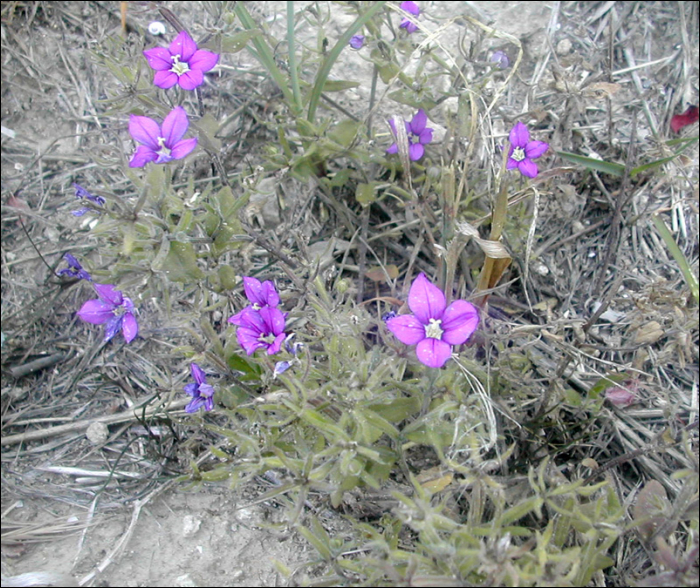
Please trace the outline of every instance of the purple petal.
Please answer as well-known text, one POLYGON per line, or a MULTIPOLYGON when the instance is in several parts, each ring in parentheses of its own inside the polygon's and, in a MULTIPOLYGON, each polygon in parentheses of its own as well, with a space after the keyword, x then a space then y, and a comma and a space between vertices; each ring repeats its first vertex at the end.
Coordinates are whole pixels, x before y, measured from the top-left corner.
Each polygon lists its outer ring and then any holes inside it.
POLYGON ((115 289, 113 285, 98 284, 94 284, 94 287, 100 299, 112 305, 113 308, 122 304, 124 300, 123 297, 122 292, 115 289))
POLYGON ((157 71, 154 77, 154 85, 162 89, 168 89, 174 86, 178 83, 179 78, 177 74, 171 71, 167 70, 168 71, 157 71))
POLYGON ((158 160, 158 153, 149 147, 143 145, 139 145, 129 162, 129 167, 136 168, 144 167, 147 163, 158 160))
POLYGON ((178 82, 180 86, 184 89, 189 91, 193 90, 202 84, 204 80, 204 76, 202 71, 198 70, 191 70, 179 76, 178 82))
POLYGON ((259 334, 267 332, 267 328, 258 310, 256 310, 251 306, 244 308, 238 315, 238 325, 244 328, 250 329, 255 331, 259 334))
POLYGON ((527 158, 534 159, 539 157, 543 155, 549 148, 549 144, 545 142, 537 141, 530 141, 525 148, 525 153, 527 158))
POLYGON ((414 315, 399 315, 388 320, 386 323, 388 330, 394 334, 401 342, 407 345, 414 345, 426 338, 425 331, 425 325, 418 320, 414 315))
POLYGON ((427 338, 417 344, 416 353, 419 360, 428 367, 435 368, 439 368, 443 366, 451 356, 452 350, 451 346, 447 342, 432 338, 427 338))
POLYGON ((398 153, 398 145, 395 143, 391 145, 386 151, 387 154, 394 154, 398 153))
POLYGON ((184 386, 184 390, 188 395, 192 396, 196 396, 198 395, 199 385, 195 383, 189 383, 184 386))
POLYGON ((122 325, 122 317, 115 316, 107 322, 105 328, 105 334, 104 341, 107 342, 111 340, 117 333, 120 329, 122 325))
POLYGON ((181 159, 185 157, 191 153, 195 148, 197 146, 198 140, 197 138, 191 138, 183 140, 177 143, 172 147, 171 154, 171 159, 181 159))
POLYGON ((257 339, 260 335, 260 331, 255 331, 251 329, 241 327, 237 329, 236 335, 237 339, 242 348, 246 351, 247 355, 252 355, 257 348, 264 347, 264 344, 257 339))
POLYGON ((185 410, 188 413, 192 413, 197 412, 204 404, 205 406, 206 399, 199 397, 195 397, 186 405, 185 410))
POLYGON ((147 60, 150 67, 157 71, 169 70, 172 66, 172 61, 170 52, 166 49, 161 47, 157 47, 144 51, 143 53, 147 60))
POLYGON ((202 72, 207 72, 214 68, 218 62, 219 58, 219 55, 207 50, 198 50, 189 61, 188 64, 191 70, 198 70, 202 72))
POLYGON ((209 397, 205 399, 205 403, 204 407, 206 411, 210 411, 213 410, 214 406, 214 402, 213 397, 209 397))
POLYGON ((513 128, 510 132, 509 136, 509 140, 512 147, 520 147, 524 149, 527 145, 529 141, 530 136, 529 131, 526 126, 522 122, 518 122, 513 128))
POLYGON ((78 316, 84 321, 93 324, 102 324, 113 318, 113 306, 101 300, 94 299, 85 302, 77 313, 78 316))
POLYGON ((410 132, 416 135, 420 135, 425 128, 427 123, 427 116, 424 110, 421 107, 413 117, 409 124, 410 132))
POLYGON ((476 308, 469 302, 462 300, 456 300, 450 304, 443 315, 441 326, 443 330, 442 340, 451 345, 458 345, 464 343, 473 333, 477 329, 479 322, 479 314, 476 308))
POLYGON ((420 273, 415 279, 410 289, 408 299, 408 305, 411 310, 419 321, 425 325, 429 325, 429 319, 441 319, 446 305, 445 297, 442 291, 428 280, 424 273, 420 273))
POLYGON ((198 48, 197 45, 186 31, 181 31, 173 42, 169 46, 170 53, 173 55, 180 55, 179 60, 182 62, 189 62, 190 58, 194 55, 198 48))
POLYGON ((148 117, 143 116, 131 115, 129 125, 129 131, 133 139, 138 142, 149 147, 155 151, 159 149, 158 139, 160 135, 160 128, 156 121, 148 117))
POLYGON ((410 0, 406 0, 400 4, 400 8, 405 11, 415 16, 420 16, 420 9, 416 3, 410 0))
POLYGON ((206 383, 204 383, 199 386, 199 391, 201 396, 209 398, 213 397, 213 396, 215 392, 214 387, 206 383))
POLYGON ((518 168, 521 173, 525 176, 531 178, 535 178, 538 174, 538 167, 534 162, 529 159, 526 159, 518 163, 518 168))
POLYGON ((409 146, 409 158, 413 161, 418 161, 423 157, 425 150, 422 144, 418 143, 414 143, 409 146))
POLYGON ((82 208, 71 212, 71 214, 77 217, 80 217, 84 215, 92 209, 86 208, 82 208))
POLYGON ((180 141, 187 131, 189 124, 186 112, 183 107, 177 105, 166 117, 163 122, 162 129, 162 136, 165 140, 165 146, 169 149, 173 149, 176 144, 180 141))
POLYGON ((510 157, 509 157, 507 161, 507 170, 510 170, 518 168, 518 166, 519 162, 514 159, 510 157))
POLYGON ((263 304, 267 304, 269 306, 274 307, 278 306, 280 300, 279 295, 276 290, 274 284, 268 280, 262 283, 262 296, 263 304))
POLYGON ((122 324, 121 326, 123 335, 125 339, 126 343, 130 343, 137 335, 139 330, 137 321, 133 314, 127 313, 122 316, 122 324))
POLYGON ((286 337, 286 333, 282 333, 277 336, 272 344, 268 347, 267 352, 268 355, 273 355, 279 352, 282 344, 286 337))
POLYGON ((258 279, 251 277, 244 277, 243 279, 246 296, 251 303, 257 304, 261 307, 266 306, 276 307, 279 303, 279 296, 275 289, 274 284, 268 280, 261 283, 258 279))
POLYGON ((206 383, 206 375, 197 364, 193 362, 190 366, 191 374, 193 378, 197 384, 201 384, 206 383))
POLYGON ((433 130, 432 128, 426 128, 420 133, 419 138, 419 142, 424 145, 429 143, 432 142, 433 130))
POLYGON ((268 330, 265 332, 269 332, 277 336, 284 333, 285 323, 285 316, 279 309, 267 306, 262 308, 259 312, 268 330))

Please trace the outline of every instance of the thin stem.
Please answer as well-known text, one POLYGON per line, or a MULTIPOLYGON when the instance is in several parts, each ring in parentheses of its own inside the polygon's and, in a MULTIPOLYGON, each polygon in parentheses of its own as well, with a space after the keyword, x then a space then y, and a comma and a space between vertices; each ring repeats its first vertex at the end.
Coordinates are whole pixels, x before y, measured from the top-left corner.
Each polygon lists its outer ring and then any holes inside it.
POLYGON ((287 1, 287 29, 288 55, 289 71, 292 87, 294 101, 293 108, 296 114, 300 113, 302 108, 302 103, 299 83, 298 70, 296 61, 295 44, 295 30, 294 7, 294 2, 291 0, 287 1))

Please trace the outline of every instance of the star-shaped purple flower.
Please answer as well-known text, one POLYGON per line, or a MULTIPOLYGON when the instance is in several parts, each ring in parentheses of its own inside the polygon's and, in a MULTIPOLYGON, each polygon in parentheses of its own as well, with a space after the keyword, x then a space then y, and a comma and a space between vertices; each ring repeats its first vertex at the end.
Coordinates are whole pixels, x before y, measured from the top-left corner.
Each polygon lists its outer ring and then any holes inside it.
POLYGON ((90 274, 85 270, 83 268, 79 261, 70 253, 64 253, 64 259, 68 264, 69 267, 62 269, 57 272, 57 275, 62 276, 66 276, 92 281, 90 274))
MULTIPOLYGON (((424 145, 429 144, 432 140, 433 128, 427 128, 427 115, 421 107, 410 122, 404 121, 405 126, 409 141, 409 157, 412 161, 416 161, 422 158, 425 152, 424 145)), ((393 143, 385 152, 389 154, 394 154, 398 153, 398 147, 397 143, 393 143)), ((396 136, 396 127, 393 118, 389 120, 390 126, 395 138, 396 136)))
MULTIPOLYGON (((420 14, 420 9, 416 3, 409 0, 410 1, 405 1, 400 4, 400 9, 412 15, 417 18, 420 14)), ((401 28, 405 28, 408 33, 412 33, 418 30, 418 26, 413 22, 407 18, 404 18, 399 26, 401 28)))
POLYGON ((214 402, 213 397, 215 392, 214 388, 206 382, 206 375, 195 362, 190 364, 191 374, 195 382, 185 385, 184 390, 187 394, 193 397, 191 401, 186 405, 185 410, 188 414, 196 412, 202 407, 207 411, 213 410, 214 402))
POLYGON ((197 138, 182 139, 188 129, 189 123, 184 107, 178 106, 169 113, 164 120, 161 128, 155 120, 145 116, 130 115, 129 131, 133 139, 141 144, 137 148, 129 163, 129 167, 143 167, 149 162, 154 162, 158 164, 165 163, 175 159, 182 159, 194 150, 197 144, 197 138))
POLYGON ((229 322, 238 326, 236 334, 238 341, 248 355, 252 355, 257 348, 264 348, 269 356, 279 352, 286 335, 284 331, 286 315, 278 309, 270 306, 265 306, 259 310, 249 307, 228 319, 229 322))
POLYGON ((526 126, 522 123, 518 122, 509 133, 510 149, 506 169, 511 170, 517 168, 525 177, 534 178, 538 175, 538 166, 531 160, 537 158, 544 154, 549 148, 549 143, 538 141, 530 141, 530 133, 526 126))
POLYGON ((181 31, 168 48, 156 47, 143 52, 151 68, 155 70, 154 84, 163 89, 169 89, 178 83, 184 90, 193 90, 204 82, 204 72, 210 71, 218 63, 219 55, 207 50, 200 50, 195 42, 186 31, 181 31))
POLYGON ((413 314, 396 316, 386 321, 387 328, 405 345, 417 345, 416 352, 418 359, 428 367, 441 368, 451 356, 453 345, 458 345, 467 341, 477 328, 479 323, 479 315, 477 309, 469 302, 462 300, 456 300, 446 307, 446 300, 443 292, 426 278, 425 274, 421 273, 416 278, 410 288, 408 299, 408 305, 413 314))
POLYGON ((121 291, 115 290, 113 285, 93 284, 99 298, 85 302, 77 314, 82 320, 92 324, 105 324, 105 342, 110 341, 120 329, 125 339, 126 343, 130 343, 138 333, 138 325, 134 315, 135 309, 131 299, 123 296, 121 291))

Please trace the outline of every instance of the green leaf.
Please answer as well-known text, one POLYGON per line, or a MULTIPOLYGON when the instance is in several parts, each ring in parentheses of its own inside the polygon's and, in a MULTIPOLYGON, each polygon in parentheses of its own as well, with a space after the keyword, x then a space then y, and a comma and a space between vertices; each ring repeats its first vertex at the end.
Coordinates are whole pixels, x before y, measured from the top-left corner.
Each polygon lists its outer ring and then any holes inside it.
POLYGON ((221 51, 225 53, 236 53, 246 48, 249 40, 262 36, 262 31, 258 29, 252 29, 250 30, 245 30, 235 34, 224 37, 221 42, 221 51))
POLYGON ((360 86, 360 82, 355 82, 343 80, 326 80, 326 81, 323 87, 323 92, 337 92, 342 91, 360 86))
POLYGON ((624 175, 625 167, 624 165, 605 161, 587 157, 568 152, 558 151, 557 153, 562 159, 582 166, 592 170, 601 172, 620 177, 624 175))
POLYGON ((678 265, 685 280, 690 289, 696 304, 700 301, 700 289, 698 279, 693 273, 691 268, 685 256, 676 242, 671 232, 663 220, 657 214, 653 214, 652 220, 656 228, 674 259, 678 265))
POLYGON ((358 203, 359 203, 363 206, 367 206, 376 200, 375 191, 375 186, 378 185, 374 182, 369 183, 359 183, 356 188, 355 196, 358 203))
POLYGON ((163 264, 163 270, 170 281, 185 283, 191 283, 199 281, 203 278, 204 274, 197 264, 197 258, 196 253, 192 244, 187 242, 171 241, 169 252, 163 264))
POLYGON ((360 126, 360 122, 349 119, 345 119, 337 124, 329 131, 328 136, 330 139, 346 148, 350 146, 357 136, 360 126))

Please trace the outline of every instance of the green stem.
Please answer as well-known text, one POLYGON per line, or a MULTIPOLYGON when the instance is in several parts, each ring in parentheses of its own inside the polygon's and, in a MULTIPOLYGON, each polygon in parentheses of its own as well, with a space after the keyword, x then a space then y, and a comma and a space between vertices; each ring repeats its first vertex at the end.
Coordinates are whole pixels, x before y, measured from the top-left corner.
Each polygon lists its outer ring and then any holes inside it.
POLYGON ((295 114, 299 114, 302 108, 302 104, 299 81, 298 70, 296 61, 295 44, 295 30, 294 7, 294 2, 290 0, 287 3, 287 28, 288 56, 289 70, 292 86, 292 90, 294 99, 293 108, 295 114))
POLYGON ((386 0, 375 3, 368 8, 366 12, 362 15, 341 35, 336 44, 328 54, 317 73, 315 83, 311 93, 307 117, 308 122, 314 123, 315 115, 323 90, 326 81, 334 64, 344 49, 346 49, 351 37, 384 8, 386 0))

